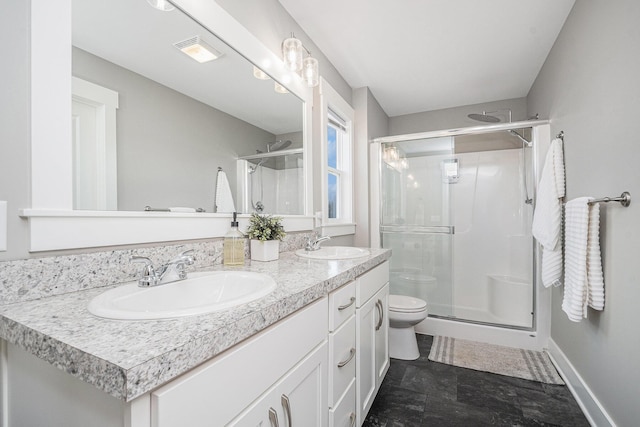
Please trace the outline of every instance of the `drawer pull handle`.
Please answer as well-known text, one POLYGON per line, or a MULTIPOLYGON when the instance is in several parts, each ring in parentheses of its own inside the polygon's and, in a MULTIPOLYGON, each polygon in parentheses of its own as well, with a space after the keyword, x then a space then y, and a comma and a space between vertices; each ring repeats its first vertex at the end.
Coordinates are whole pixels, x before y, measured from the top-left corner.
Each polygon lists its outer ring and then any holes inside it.
POLYGON ((291 407, 289 398, 284 393, 281 397, 281 403, 285 411, 285 413, 287 417, 288 423, 287 422, 288 427, 292 427, 291 407))
POLYGON ((355 297, 351 297, 350 300, 350 302, 344 305, 339 306, 338 309, 340 311, 342 311, 348 308, 354 304, 356 300, 356 298, 355 297))
POLYGON ((354 427, 356 422, 356 415, 353 411, 350 415, 350 427, 354 427))
POLYGON ((353 358, 355 356, 356 350, 355 348, 351 348, 350 351, 350 353, 347 359, 338 363, 336 367, 341 368, 347 365, 353 358))
POLYGON ((279 427, 278 418, 276 411, 272 408, 270 408, 269 411, 269 418, 271 426, 272 427, 279 427))
POLYGON ((384 310, 382 302, 379 298, 376 302, 376 306, 379 312, 379 321, 375 328, 377 332, 381 327, 383 323, 384 317, 384 310))

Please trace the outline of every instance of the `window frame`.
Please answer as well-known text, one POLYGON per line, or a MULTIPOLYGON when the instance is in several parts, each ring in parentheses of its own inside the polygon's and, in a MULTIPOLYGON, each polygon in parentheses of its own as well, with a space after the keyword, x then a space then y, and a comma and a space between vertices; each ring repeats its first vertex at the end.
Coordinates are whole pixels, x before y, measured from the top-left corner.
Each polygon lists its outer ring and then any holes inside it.
POLYGON ((354 213, 354 109, 321 77, 320 87, 321 121, 321 172, 322 234, 333 236, 355 234, 354 213), (328 178, 330 173, 337 176, 337 195, 336 218, 329 218, 329 200, 328 193, 329 189, 328 178), (328 142, 329 126, 336 128, 336 168, 330 167, 328 163, 328 142))

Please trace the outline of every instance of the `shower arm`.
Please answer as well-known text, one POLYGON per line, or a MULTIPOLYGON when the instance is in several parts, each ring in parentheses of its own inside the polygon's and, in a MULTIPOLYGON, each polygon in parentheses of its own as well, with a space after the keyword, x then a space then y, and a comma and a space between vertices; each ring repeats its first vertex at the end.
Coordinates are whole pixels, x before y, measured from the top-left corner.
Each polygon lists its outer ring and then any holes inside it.
POLYGON ((532 142, 527 140, 515 130, 511 129, 507 131, 509 132, 509 133, 515 136, 522 141, 522 143, 526 145, 527 147, 531 147, 532 146, 532 142))

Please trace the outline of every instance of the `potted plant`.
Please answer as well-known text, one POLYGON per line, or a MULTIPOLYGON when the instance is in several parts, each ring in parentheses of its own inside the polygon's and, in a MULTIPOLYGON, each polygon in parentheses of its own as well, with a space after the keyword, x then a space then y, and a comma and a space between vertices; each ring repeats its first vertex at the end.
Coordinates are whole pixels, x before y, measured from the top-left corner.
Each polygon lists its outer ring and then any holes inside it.
POLYGON ((250 245, 251 260, 268 261, 277 260, 279 256, 279 242, 284 238, 286 234, 281 223, 282 218, 269 215, 260 215, 254 212, 249 219, 249 227, 247 231, 248 236, 251 240, 250 245))

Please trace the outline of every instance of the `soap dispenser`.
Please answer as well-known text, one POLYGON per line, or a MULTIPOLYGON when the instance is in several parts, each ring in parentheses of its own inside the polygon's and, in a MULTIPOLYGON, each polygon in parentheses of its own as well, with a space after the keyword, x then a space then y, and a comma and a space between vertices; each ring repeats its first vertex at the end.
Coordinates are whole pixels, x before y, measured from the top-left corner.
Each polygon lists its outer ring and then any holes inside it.
POLYGON ((223 245, 223 265, 244 265, 244 255, 245 237, 243 233, 238 230, 237 213, 233 212, 233 220, 229 232, 225 235, 223 245))

